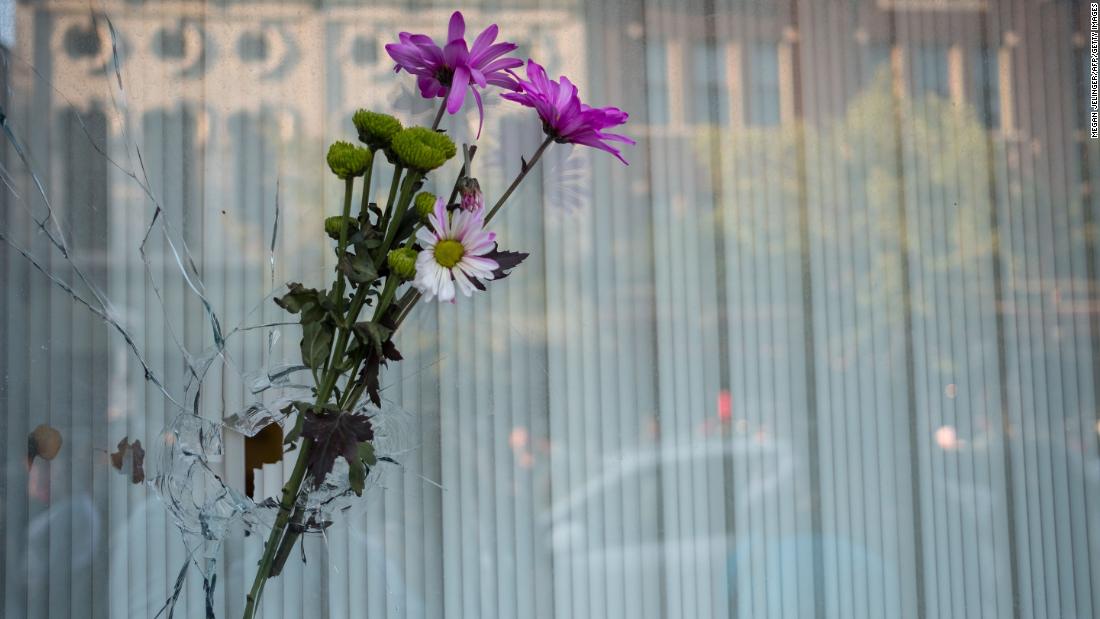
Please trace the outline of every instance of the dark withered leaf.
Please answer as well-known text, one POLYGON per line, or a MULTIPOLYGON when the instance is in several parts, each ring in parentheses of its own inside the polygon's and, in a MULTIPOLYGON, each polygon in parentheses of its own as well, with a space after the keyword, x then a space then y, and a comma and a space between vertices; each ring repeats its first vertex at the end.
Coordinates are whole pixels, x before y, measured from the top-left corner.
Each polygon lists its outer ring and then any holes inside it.
POLYGON ((370 420, 367 416, 348 413, 338 414, 318 414, 311 410, 305 414, 301 435, 314 441, 308 460, 308 469, 315 486, 323 482, 327 474, 331 471, 338 456, 344 457, 349 464, 354 466, 359 461, 358 452, 360 443, 371 440, 374 436, 370 420))
POLYGON ((284 413, 295 410, 299 411, 294 424, 290 430, 286 435, 283 442, 288 446, 286 450, 288 452, 296 449, 296 443, 301 437, 305 417, 306 413, 313 411, 319 414, 337 414, 341 411, 335 405, 329 404, 318 405, 310 402, 297 401, 282 410, 284 413))
POLYGON ((366 387, 366 391, 371 402, 376 406, 381 406, 379 376, 381 361, 377 353, 373 351, 366 356, 363 367, 360 371, 360 379, 366 387))
POLYGON ((496 261, 499 267, 493 272, 494 279, 498 280, 507 276, 511 270, 523 262, 530 254, 523 252, 503 251, 498 248, 494 249, 483 257, 496 261))
POLYGON ((403 359, 401 354, 393 343, 392 338, 384 342, 382 346, 382 354, 385 359, 392 361, 399 361, 403 359))
MULTIPOLYGON (((523 262, 530 255, 524 252, 504 251, 495 246, 493 250, 482 257, 496 261, 498 265, 497 269, 493 271, 493 280, 499 280, 508 276, 511 270, 523 262)), ((469 278, 476 289, 483 291, 487 290, 484 282, 476 278, 469 278)))
POLYGON ((139 439, 130 444, 126 435, 119 442, 115 453, 110 454, 111 463, 114 468, 124 474, 129 473, 132 484, 141 484, 145 478, 143 467, 145 452, 139 439))

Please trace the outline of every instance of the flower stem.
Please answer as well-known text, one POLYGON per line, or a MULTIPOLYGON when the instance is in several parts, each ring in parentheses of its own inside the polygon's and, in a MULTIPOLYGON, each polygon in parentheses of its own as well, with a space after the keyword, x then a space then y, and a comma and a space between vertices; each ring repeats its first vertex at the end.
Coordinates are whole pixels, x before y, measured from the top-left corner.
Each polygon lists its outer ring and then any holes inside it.
POLYGON ((303 530, 302 523, 305 516, 305 509, 303 503, 297 503, 294 509, 292 516, 288 522, 287 528, 274 556, 270 572, 269 577, 275 577, 281 574, 283 568, 303 530))
MULTIPOLYGON (((345 183, 345 191, 339 240, 338 243, 337 258, 338 262, 343 259, 347 247, 348 227, 347 221, 350 216, 354 179, 349 177, 345 183)), ((338 291, 337 297, 338 302, 342 304, 342 300, 345 283, 343 272, 337 267, 337 280, 336 287, 338 291)))
POLYGON ((548 136, 541 144, 511 184, 506 191, 494 205, 483 221, 487 224, 507 200, 540 158, 548 146, 553 142, 553 138, 548 136))
MULTIPOLYGON (((384 239, 379 248, 380 251, 375 260, 375 266, 379 267, 384 262, 394 240, 397 232, 400 227, 408 206, 412 198, 413 188, 423 175, 411 170, 406 176, 402 184, 400 197, 392 208, 388 208, 387 213, 392 211, 393 215, 386 230, 384 239)), ((391 280, 387 276, 387 283, 391 280)))
POLYGON ((371 161, 365 172, 362 193, 359 219, 365 224, 369 223, 369 212, 370 196, 372 181, 372 177, 374 162, 374 156, 377 151, 372 151, 371 161))
POLYGON ((309 451, 313 442, 307 439, 303 443, 296 463, 290 478, 284 487, 276 520, 265 545, 263 554, 252 586, 247 598, 243 619, 254 619, 256 608, 272 567, 275 556, 290 518, 291 512, 296 500, 305 474, 309 451))
POLYGON ((387 279, 372 321, 375 322, 379 321, 392 301, 397 286, 398 277, 390 275, 387 279))
MULTIPOLYGON (((394 203, 398 188, 400 187, 400 180, 403 169, 401 165, 395 165, 388 198, 385 210, 383 214, 382 220, 379 225, 379 229, 385 231, 391 219, 394 203)), ((381 255, 384 255, 384 250, 381 255)))
POLYGON ((449 92, 449 88, 443 95, 442 101, 434 119, 432 126, 432 130, 437 130, 446 109, 447 100, 449 92))
POLYGON ((410 312, 412 308, 421 297, 421 293, 413 288, 410 288, 397 303, 401 308, 395 320, 395 331, 403 322, 410 312))
MULTIPOLYGON (((252 587, 247 597, 243 619, 253 619, 266 581, 270 578, 278 558, 280 563, 298 538, 298 533, 287 531, 304 479, 309 457, 313 442, 308 438, 304 438, 295 465, 290 477, 284 486, 275 522, 267 539, 252 587)), ((341 373, 338 368, 345 353, 350 330, 366 298, 367 286, 360 286, 350 303, 343 328, 338 328, 339 334, 331 352, 331 360, 327 365, 316 394, 316 405, 327 403, 341 373)), ((346 184, 343 217, 349 216, 353 182, 349 179, 346 184)), ((342 256, 347 242, 346 226, 341 233, 338 256, 342 256)), ((336 287, 341 291, 339 297, 343 299, 344 279, 338 271, 336 287)), ((364 187, 364 194, 369 193, 369 182, 364 187)))
MULTIPOLYGON (((275 522, 265 544, 253 584, 247 596, 243 619, 253 619, 266 582, 272 575, 273 568, 280 568, 300 535, 299 527, 288 531, 292 518, 298 526, 305 513, 295 507, 304 481, 313 440, 304 438, 293 471, 283 489, 275 522)), ((331 360, 326 367, 316 393, 316 405, 326 404, 342 373, 338 369, 345 354, 352 328, 366 300, 369 287, 361 284, 351 299, 331 351, 331 360)), ((421 176, 410 171, 402 184, 401 179, 403 168, 399 165, 395 167, 385 211, 378 226, 387 233, 375 259, 377 266, 383 262, 411 199, 412 188, 421 176)), ((398 283, 393 277, 388 277, 376 311, 375 320, 379 319, 392 302, 398 283)), ((353 373, 349 378, 340 405, 349 407, 362 394, 363 386, 358 384, 353 373)), ((369 199, 373 161, 372 166, 367 170, 362 194, 361 218, 365 225, 369 212, 369 199)), ((345 188, 343 216, 349 217, 353 182, 349 180, 345 188)), ((337 254, 339 260, 346 250, 347 236, 346 226, 341 232, 337 254)), ((437 129, 447 108, 445 96, 431 128, 437 129)), ((340 292, 340 310, 344 310, 342 300, 345 281, 342 274, 338 272, 336 286, 340 292)), ((401 300, 402 320, 409 308, 403 304, 411 297, 407 294, 401 300)), ((414 295, 411 299, 413 304, 420 295, 414 295)))

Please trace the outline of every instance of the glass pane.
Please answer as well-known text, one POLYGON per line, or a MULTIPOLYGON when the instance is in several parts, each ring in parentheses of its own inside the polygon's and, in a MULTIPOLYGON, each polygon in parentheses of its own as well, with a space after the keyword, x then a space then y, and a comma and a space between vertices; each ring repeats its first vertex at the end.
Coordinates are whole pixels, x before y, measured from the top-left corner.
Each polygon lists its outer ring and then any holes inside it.
POLYGON ((420 32, 445 46, 454 6, 425 0, 0 1, 0 566, 0 618, 242 618, 259 564, 278 565, 254 617, 605 619, 1068 619, 1100 616, 1100 257, 1097 222, 1100 143, 1090 137, 1093 27, 1090 2, 1006 0, 654 0, 476 1, 463 3, 465 50, 399 49, 427 63, 418 80, 393 46, 420 32), (449 274, 478 243, 456 247, 415 205, 421 190, 476 214, 478 194, 491 209, 520 176, 507 204, 487 225, 499 250, 510 250, 467 295, 449 274), (441 95, 470 63, 475 38, 496 23, 495 42, 514 42, 512 76, 486 67, 452 114, 441 95), (515 101, 540 90, 509 81, 528 78, 528 57, 575 85, 585 106, 622 108, 629 120, 540 100, 543 115, 515 101), (365 128, 360 107, 428 128, 406 151, 365 128), (457 144, 456 154, 419 183, 406 156, 436 154, 434 126, 457 144), (371 149, 371 192, 332 175, 364 164, 357 149, 327 160, 336 140, 371 149), (290 490, 285 532, 267 545, 286 486, 297 478, 309 491, 290 490), (635 141, 565 130, 561 112, 635 141), (416 228, 425 233, 390 260, 383 231, 408 239, 416 228), (455 304, 415 296, 449 283, 457 287, 455 304), (464 175, 463 144, 478 146, 464 175), (362 289, 358 318, 344 314, 362 289))

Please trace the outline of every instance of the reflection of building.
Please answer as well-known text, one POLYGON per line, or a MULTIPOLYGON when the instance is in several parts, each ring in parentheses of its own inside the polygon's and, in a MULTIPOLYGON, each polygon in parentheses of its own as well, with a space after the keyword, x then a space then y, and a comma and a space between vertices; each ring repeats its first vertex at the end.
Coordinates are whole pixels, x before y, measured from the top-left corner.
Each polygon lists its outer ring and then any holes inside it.
MULTIPOLYGON (((34 33, 20 41, 19 56, 32 59, 34 47, 48 41, 49 52, 57 56, 45 78, 69 86, 61 90, 78 105, 109 102, 111 95, 101 77, 114 72, 116 46, 129 106, 136 110, 169 109, 183 105, 199 113, 200 140, 211 132, 225 131, 224 119, 233 112, 257 113, 262 109, 273 109, 284 136, 319 135, 340 125, 355 108, 389 104, 395 92, 406 84, 388 78, 393 66, 383 47, 396 30, 407 29, 442 36, 449 9, 409 11, 398 7, 359 7, 335 3, 318 10, 313 4, 232 2, 212 6, 190 3, 97 5, 93 14, 84 3, 50 2, 21 7, 19 32, 34 33)), ((556 55, 560 62, 571 63, 583 55, 583 48, 561 46, 562 41, 580 39, 579 21, 563 8, 534 12, 522 8, 486 16, 509 24, 511 36, 522 45, 521 51, 556 55)), ((468 13, 472 29, 481 19, 476 10, 468 13)), ((427 108, 412 100, 405 102, 414 112, 427 108)))
MULTIPOLYGON (((1080 198, 1089 185, 1070 180, 1081 168, 1087 96, 1087 3, 1020 0, 892 0, 853 2, 756 2, 732 0, 698 5, 693 9, 642 8, 625 29, 626 36, 645 48, 636 70, 646 76, 644 132, 655 139, 671 138, 674 143, 691 142, 701 128, 719 126, 734 138, 747 129, 792 129, 802 120, 820 127, 844 115, 852 101, 882 76, 891 82, 894 95, 902 109, 921 105, 928 95, 950 102, 988 128, 997 158, 1003 156, 1014 190, 1031 181, 1040 187, 1066 187, 1065 199, 1080 198)), ((895 131, 893 119, 882 119, 882 131, 895 131)))
MULTIPOLYGON (((885 0, 859 3, 796 3, 779 10, 780 3, 734 2, 732 7, 720 3, 714 12, 646 14, 648 102, 649 123, 658 133, 713 122, 734 127, 774 125, 800 117, 813 118, 842 111, 846 99, 883 69, 888 70, 904 98, 934 94, 974 108, 986 124, 1004 137, 1035 137, 1032 119, 1018 116, 1032 94, 1022 85, 1051 40, 1067 41, 1085 22, 1074 23, 1073 2, 1037 3, 1020 0, 987 3, 981 0, 885 0), (807 83, 830 83, 832 89, 807 93, 807 83)), ((1064 86, 1055 90, 1068 96, 1075 92, 1077 71, 1064 71, 1064 86)), ((643 36, 640 24, 626 31, 635 36, 643 36)))
MULTIPOLYGON (((396 76, 383 46, 403 29, 443 36, 451 9, 306 2, 88 2, 63 1, 0 3, 15 10, 15 46, 0 64, 0 104, 48 195, 76 261, 108 300, 157 375, 178 395, 184 385, 184 356, 172 341, 177 336, 191 353, 211 344, 194 296, 160 244, 147 267, 138 253, 157 203, 196 256, 206 293, 227 325, 237 324, 268 293, 268 252, 280 202, 278 276, 319 278, 326 265, 318 214, 333 197, 324 175, 324 144, 351 136, 350 117, 355 108, 396 106, 405 120, 429 123, 434 106, 419 99, 406 75, 396 76)), ((166 572, 186 563, 179 536, 150 490, 129 486, 107 466, 106 451, 125 435, 150 446, 172 411, 115 332, 75 303, 18 254, 4 246, 0 258, 0 420, 6 457, 0 489, 0 616, 154 616, 172 587, 166 572), (47 421, 63 433, 66 449, 50 466, 38 463, 31 478, 16 454, 25 454, 29 429, 47 421), (52 509, 49 497, 90 497, 99 519, 71 518, 52 509), (77 535, 98 545, 90 560, 70 561, 66 550, 77 535)), ((537 10, 521 2, 509 9, 466 10, 473 36, 492 20, 502 24, 524 54, 538 55, 552 68, 585 81, 584 27, 571 1, 537 10)), ((45 205, 6 139, 0 153, 0 225, 3 233, 65 282, 78 280, 64 258, 38 234, 30 215, 44 217, 45 205)), ((242 437, 229 435, 226 456, 214 465, 232 483, 244 488, 242 437)), ((249 395, 238 385, 208 391, 203 403, 210 415, 239 408, 249 395)), ((219 581, 219 617, 240 615, 230 609, 243 595, 231 576, 219 581)), ((478 122, 472 105, 465 116, 446 125, 456 136, 472 138, 478 122)), ((231 351, 244 364, 256 363, 261 348, 235 341, 231 351)), ((4 17, 0 15, 0 45, 7 43, 4 17)), ((505 121, 490 108, 489 123, 505 121)), ((95 296, 77 282, 78 294, 95 296)))
MULTIPOLYGON (((1092 468, 1094 318, 1095 242, 1085 236, 1094 213, 1073 200, 1085 165, 1071 136, 1082 121, 1076 87, 1084 67, 1069 43, 1076 24, 1073 2, 1026 0, 674 1, 555 3, 491 3, 469 22, 497 21, 530 52, 577 79, 592 101, 620 104, 632 114, 630 169, 593 156, 577 164, 594 172, 579 188, 593 204, 565 217, 532 209, 520 228, 538 251, 524 282, 535 294, 508 297, 506 315, 522 317, 524 333, 499 333, 481 354, 511 371, 475 395, 521 403, 489 420, 485 398, 458 403, 434 435, 426 430, 425 478, 460 480, 443 493, 413 490, 371 515, 395 528, 383 537, 414 578, 423 564, 426 617, 461 606, 466 616, 511 616, 492 605, 519 599, 517 616, 664 617, 679 599, 684 617, 719 616, 735 593, 744 618, 770 616, 762 587, 732 585, 721 555, 697 569, 605 583, 603 569, 565 570, 567 551, 546 555, 531 516, 551 503, 529 489, 542 484, 560 498, 601 473, 599 455, 706 428, 790 444, 791 483, 758 502, 743 497, 777 461, 668 467, 590 501, 579 518, 610 545, 690 537, 699 528, 748 527, 748 537, 797 534, 738 562, 737 579, 765 585, 793 616, 882 617, 959 616, 984 605, 988 616, 1008 616, 1025 595, 1046 596, 1049 617, 1070 616, 1073 595, 1082 610, 1099 552, 1086 533, 1096 501, 1092 468), (943 99, 918 118, 943 121, 949 101, 967 114, 963 166, 932 139, 918 143, 907 113, 927 95, 943 99), (807 154, 799 131, 844 115, 879 73, 887 77, 870 121, 807 154), (530 469, 512 469, 500 438, 515 425, 546 446, 530 469), (710 167, 699 165, 701 133, 720 151, 710 167), (1082 459, 1045 433, 1082 438, 1082 459), (796 535, 816 528, 828 533, 823 542, 796 535), (879 557, 897 572, 877 573, 879 557), (593 221, 613 230, 597 237, 593 221)), ((17 54, 42 70, 42 79, 15 60, 9 121, 26 143, 84 263, 127 317, 143 350, 176 391, 184 374, 167 325, 196 350, 205 342, 200 310, 169 262, 155 262, 148 275, 136 254, 152 209, 137 185, 91 146, 100 145, 125 170, 147 170, 152 189, 197 255, 207 291, 229 324, 266 292, 276 190, 282 205, 277 278, 325 273, 317 214, 337 199, 323 179, 323 144, 346 133, 350 110, 396 99, 408 118, 432 113, 391 70, 381 47, 396 25, 441 34, 448 9, 362 7, 350 2, 93 3, 74 0, 19 4, 17 54), (169 279, 163 316, 147 280, 169 279), (124 89, 114 74, 116 40, 124 89)), ((0 336, 6 452, 19 454, 28 429, 46 417, 78 445, 50 468, 56 497, 91 489, 114 547, 70 571, 63 549, 80 526, 51 517, 17 465, 3 488, 5 554, 21 567, 28 524, 47 522, 50 548, 60 556, 47 578, 19 582, 6 558, 6 616, 42 616, 54 593, 73 587, 101 611, 107 586, 114 616, 153 616, 185 556, 160 507, 116 477, 96 451, 126 435, 148 442, 169 413, 116 338, 19 258, 6 251, 0 336)), ((339 540, 331 545, 325 587, 387 605, 412 596, 379 571, 367 579, 339 540)), ((538 127, 512 119, 501 138, 508 160, 485 165, 492 176, 527 152, 538 127)), ((14 207, 20 238, 66 279, 65 265, 14 207)), ((216 593, 238 601, 243 577, 228 571, 216 593)), ((219 391, 213 405, 233 409, 246 398, 239 388, 219 391)), ((232 441, 220 472, 242 476, 240 451, 232 441)), ((440 388, 423 372, 425 408, 434 413, 440 388)), ((21 176, 17 193, 34 202, 34 186, 21 176)), ((232 351, 255 362, 262 346, 232 351)), ((22 174, 9 148, 3 164, 22 174)))

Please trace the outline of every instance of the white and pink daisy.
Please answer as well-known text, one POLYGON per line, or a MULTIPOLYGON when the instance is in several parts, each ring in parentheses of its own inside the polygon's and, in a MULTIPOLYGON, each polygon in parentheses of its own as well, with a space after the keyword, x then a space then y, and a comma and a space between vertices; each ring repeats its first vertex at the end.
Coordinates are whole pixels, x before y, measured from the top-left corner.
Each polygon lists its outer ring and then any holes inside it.
POLYGON ((435 297, 444 302, 454 302, 456 285, 466 297, 470 297, 476 288, 484 289, 480 282, 494 279, 494 273, 500 266, 497 261, 485 256, 495 250, 495 233, 484 230, 484 209, 480 208, 470 211, 458 210, 449 218, 444 199, 438 198, 428 222, 430 227, 421 228, 417 233, 417 240, 423 248, 417 257, 416 274, 413 284, 429 301, 435 297))

